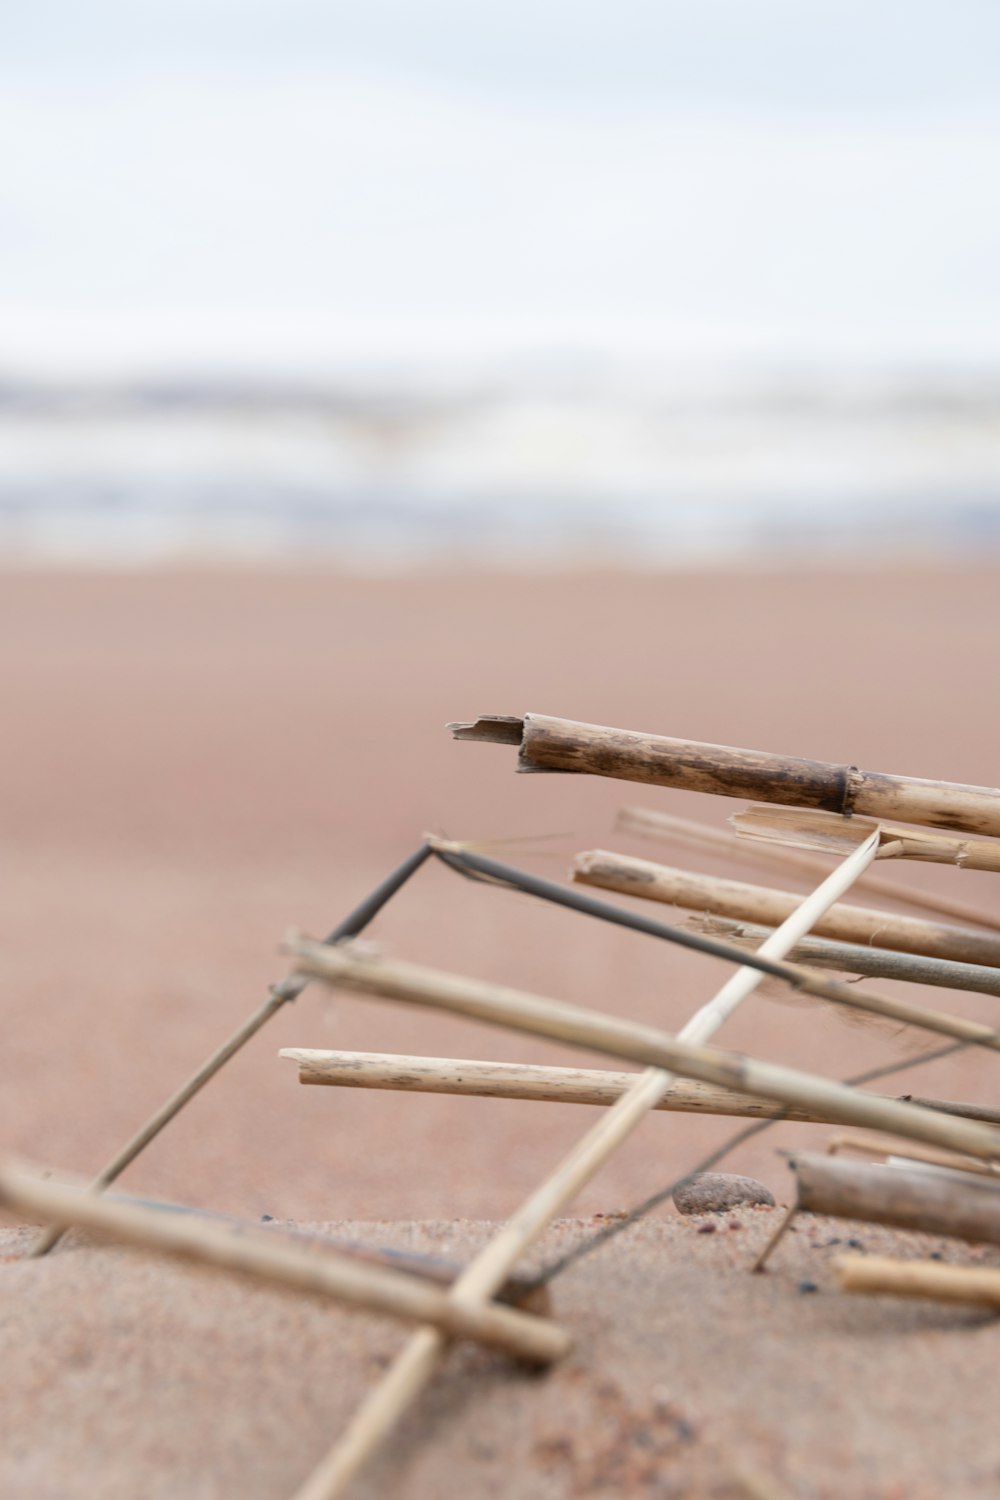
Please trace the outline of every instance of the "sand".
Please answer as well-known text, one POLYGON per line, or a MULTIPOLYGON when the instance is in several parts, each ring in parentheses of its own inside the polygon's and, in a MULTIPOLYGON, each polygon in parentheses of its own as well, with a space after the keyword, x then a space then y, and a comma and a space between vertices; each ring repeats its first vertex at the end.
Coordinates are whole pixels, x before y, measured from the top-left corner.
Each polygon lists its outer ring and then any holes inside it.
MULTIPOLYGON (((992 689, 1000 594, 992 572, 928 571, 717 575, 347 578, 318 573, 7 574, 0 581, 0 683, 5 711, 1 939, 6 1055, 0 1140, 33 1160, 88 1173, 259 1000, 284 969, 277 947, 289 924, 322 934, 431 828, 459 838, 552 833, 551 847, 510 856, 559 879, 575 849, 610 845, 655 858, 654 846, 610 832, 616 808, 627 800, 721 823, 732 805, 587 778, 516 777, 512 751, 452 743, 443 722, 484 712, 536 711, 970 782, 995 782, 1000 706, 992 689)), ((688 1389, 711 1452, 666 1460, 660 1494, 718 1493, 727 1433, 796 1494, 929 1495, 994 1493, 1000 1461, 979 1418, 994 1335, 977 1317, 795 1293, 795 1271, 748 1283, 729 1266, 729 1238, 691 1235, 669 1211, 566 1279, 558 1304, 588 1350, 600 1347, 623 1404, 600 1407, 599 1380, 577 1356, 551 1383, 510 1384, 482 1354, 461 1355, 385 1466, 373 1493, 448 1494, 445 1463, 470 1464, 468 1494, 586 1494, 605 1459, 569 1460, 530 1435, 541 1400, 589 1445, 594 1426, 647 1422, 653 1384, 684 1408, 688 1389), (634 1358, 604 1322, 617 1310, 647 1350, 634 1358), (749 1350, 772 1350, 757 1380, 747 1377, 749 1350), (948 1421, 929 1419, 933 1395, 948 1395, 948 1421), (463 1367, 482 1371, 473 1389, 455 1384, 463 1367), (914 1370, 920 1398, 904 1394, 906 1368, 914 1370), (447 1440, 449 1401, 463 1417, 447 1440)), ((28 1496, 285 1494, 319 1454, 400 1334, 364 1319, 324 1335, 332 1314, 273 1298, 240 1335, 223 1332, 244 1291, 174 1293, 178 1273, 106 1252, 70 1251, 44 1268, 5 1264, 3 1398, 20 1437, 0 1461, 0 1492, 28 1496), (148 1317, 170 1334, 168 1370, 140 1330, 148 1317), (190 1382, 192 1369, 219 1395, 210 1422, 190 1382), (268 1394, 292 1370, 287 1404, 268 1394)), ((312 1222, 378 1221, 387 1240, 486 1233, 445 1221, 501 1220, 595 1116, 585 1107, 303 1089, 277 1049, 307 1045, 564 1062, 559 1050, 457 1022, 312 990, 278 1019, 122 1180, 127 1190, 239 1214, 312 1222)), ((371 930, 387 951, 676 1026, 722 981, 722 965, 426 869, 371 930)), ((721 1040, 837 1076, 899 1054, 899 1042, 814 1011, 754 1000, 721 1040)), ((614 1212, 659 1186, 732 1128, 660 1113, 580 1198, 578 1213, 614 1212)), ((899 1075, 898 1089, 991 1101, 991 1059, 970 1056, 899 1075)), ((786 1199, 789 1178, 776 1148, 821 1143, 829 1131, 782 1125, 732 1158, 786 1199)), ((904 877, 988 905, 990 876, 927 867, 904 877)), ((993 1001, 948 996, 964 1014, 988 1017, 993 1001)), ((739 875, 722 867, 678 851, 677 863, 739 875)))

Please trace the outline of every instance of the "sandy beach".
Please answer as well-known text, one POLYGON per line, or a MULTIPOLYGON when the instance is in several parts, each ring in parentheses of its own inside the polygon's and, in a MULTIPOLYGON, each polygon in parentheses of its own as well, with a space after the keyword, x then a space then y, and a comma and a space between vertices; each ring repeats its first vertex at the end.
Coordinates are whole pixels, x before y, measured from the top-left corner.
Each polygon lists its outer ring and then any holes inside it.
MULTIPOLYGON (((576 850, 604 846, 746 879, 745 871, 613 833, 615 811, 630 802, 721 824, 739 805, 583 777, 516 776, 512 750, 453 743, 446 720, 528 710, 961 782, 996 784, 1000 707, 992 691, 1000 596, 994 571, 928 569, 722 574, 417 575, 372 580, 317 572, 6 573, 0 580, 0 684, 5 710, 0 948, 6 1023, 1 1145, 36 1162, 89 1174, 266 993, 285 970, 279 943, 291 926, 322 935, 430 830, 458 838, 552 837, 505 856, 558 880, 576 850)), ((739 1461, 784 1487, 763 1494, 920 1500, 994 1493, 1000 1462, 986 1400, 998 1333, 979 1315, 842 1299, 797 1292, 804 1268, 826 1260, 801 1234, 769 1277, 747 1283, 741 1271, 769 1213, 742 1213, 743 1231, 700 1237, 670 1209, 567 1277, 555 1304, 580 1334, 580 1352, 548 1383, 507 1382, 498 1360, 464 1351, 366 1483, 369 1493, 414 1497, 457 1493, 529 1496, 613 1493, 739 1496, 739 1461)), ((66 1248, 41 1267, 18 1264, 18 1235, 4 1240, 3 1407, 8 1413, 0 1492, 29 1500, 244 1495, 277 1500, 302 1479, 400 1341, 398 1330, 110 1251, 66 1248), (209 1372, 197 1369, 211 1340, 211 1390, 232 1394, 212 1432, 188 1429, 209 1372)), ((604 1061, 454 1021, 311 989, 276 1019, 122 1179, 122 1190, 258 1219, 262 1215, 463 1253, 506 1215, 596 1115, 586 1107, 301 1088, 280 1047, 307 1046, 591 1064, 604 1061)), ((723 980, 723 965, 431 869, 398 896, 369 932, 385 951, 676 1028, 723 980)), ((722 1033, 723 1044, 839 1077, 902 1054, 899 1039, 759 998, 722 1033)), ((579 1216, 616 1212, 665 1183, 732 1130, 726 1122, 657 1114, 578 1200, 579 1216)), ((970 1055, 899 1074, 891 1089, 995 1103, 990 1058, 970 1055)), ((823 1143, 822 1127, 780 1125, 731 1159, 787 1201, 789 1176, 779 1149, 823 1143)), ((897 878, 990 906, 989 875, 909 866, 897 878)), ((993 1000, 947 995, 956 1012, 990 1019, 993 1000)))

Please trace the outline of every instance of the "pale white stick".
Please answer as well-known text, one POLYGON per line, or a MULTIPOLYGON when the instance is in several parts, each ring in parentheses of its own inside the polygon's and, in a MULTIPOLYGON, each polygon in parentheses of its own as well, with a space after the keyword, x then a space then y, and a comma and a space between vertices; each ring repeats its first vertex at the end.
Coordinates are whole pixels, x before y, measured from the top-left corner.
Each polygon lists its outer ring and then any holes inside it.
MULTIPOLYGON (((581 1140, 552 1174, 540 1185, 459 1278, 449 1295, 463 1305, 478 1305, 491 1297, 521 1255, 643 1120, 673 1081, 672 1073, 658 1068, 645 1069, 630 1089, 581 1140)), ((299 1491, 296 1500, 335 1500, 431 1377, 448 1344, 436 1328, 424 1328, 415 1333, 385 1377, 364 1402, 340 1442, 299 1491)), ((772 935, 761 951, 768 957, 780 958, 849 887, 875 857, 879 842, 877 832, 856 849, 772 935)), ((741 967, 679 1033, 679 1040, 698 1046, 711 1036, 764 978, 760 971, 741 967)))

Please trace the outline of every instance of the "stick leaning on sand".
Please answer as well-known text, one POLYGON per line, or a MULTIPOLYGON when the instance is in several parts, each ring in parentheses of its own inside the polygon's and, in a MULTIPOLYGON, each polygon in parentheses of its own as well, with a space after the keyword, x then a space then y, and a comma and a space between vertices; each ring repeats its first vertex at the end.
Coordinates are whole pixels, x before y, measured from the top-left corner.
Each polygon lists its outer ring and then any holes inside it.
POLYGON ((0 1207, 37 1216, 58 1225, 77 1224, 115 1240, 182 1259, 246 1275, 297 1291, 328 1296, 349 1307, 417 1323, 432 1323, 452 1337, 472 1338, 532 1363, 550 1363, 563 1357, 572 1345, 568 1333, 549 1320, 491 1303, 467 1304, 454 1301, 447 1292, 405 1272, 368 1264, 338 1253, 335 1247, 304 1247, 269 1231, 250 1229, 241 1231, 94 1196, 85 1184, 73 1186, 44 1179, 38 1172, 8 1163, 0 1167, 0 1207))

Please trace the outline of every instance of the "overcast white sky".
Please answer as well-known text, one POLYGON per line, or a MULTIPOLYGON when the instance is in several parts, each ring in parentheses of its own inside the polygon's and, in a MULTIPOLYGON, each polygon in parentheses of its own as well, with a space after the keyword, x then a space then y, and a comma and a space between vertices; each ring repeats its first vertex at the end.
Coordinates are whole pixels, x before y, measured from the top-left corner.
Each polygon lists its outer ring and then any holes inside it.
POLYGON ((508 350, 647 354, 663 361, 1000 362, 1000 106, 996 86, 1000 9, 993 1, 895 4, 785 0, 452 3, 448 0, 86 0, 76 3, 4 5, 0 108, 0 368, 171 365, 317 369, 368 359, 485 359, 508 350))

